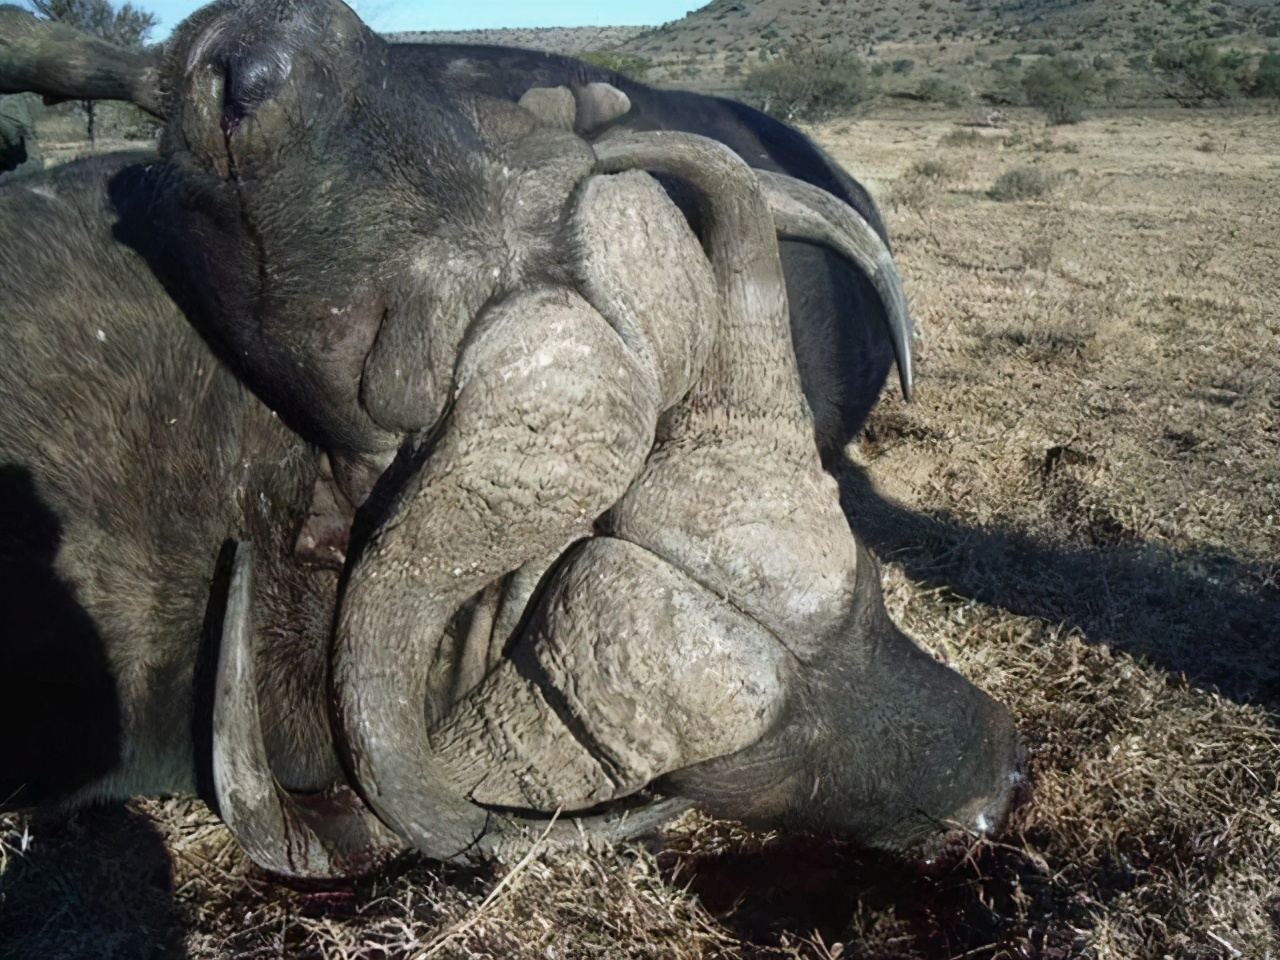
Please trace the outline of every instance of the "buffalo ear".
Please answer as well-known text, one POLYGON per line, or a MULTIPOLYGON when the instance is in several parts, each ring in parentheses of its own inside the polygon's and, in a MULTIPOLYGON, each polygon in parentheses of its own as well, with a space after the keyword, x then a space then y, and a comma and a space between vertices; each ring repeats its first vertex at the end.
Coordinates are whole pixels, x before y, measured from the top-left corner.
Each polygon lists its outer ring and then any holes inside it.
POLYGON ((344 568, 357 509, 365 503, 380 478, 394 458, 394 454, 323 455, 313 491, 309 513, 295 542, 294 555, 298 561, 312 565, 340 570, 344 568))
POLYGON ((323 456, 320 474, 316 478, 309 513, 297 537, 294 550, 295 558, 302 563, 339 570, 344 567, 356 509, 343 493, 336 482, 329 457, 323 456))

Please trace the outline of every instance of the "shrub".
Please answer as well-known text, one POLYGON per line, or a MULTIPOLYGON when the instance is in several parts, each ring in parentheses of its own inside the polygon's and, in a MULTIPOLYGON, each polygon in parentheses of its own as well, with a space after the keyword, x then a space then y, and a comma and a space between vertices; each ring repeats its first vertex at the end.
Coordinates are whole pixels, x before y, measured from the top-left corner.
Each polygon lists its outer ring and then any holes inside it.
POLYGON ((744 89, 757 100, 764 111, 784 119, 818 119, 850 109, 867 98, 869 91, 866 68, 861 60, 852 52, 801 44, 788 47, 780 57, 752 70, 746 78, 744 89))
POLYGON ((1039 61, 1028 67, 1022 78, 1022 87, 1028 103, 1044 109, 1050 124, 1068 124, 1080 122, 1084 117, 1084 110, 1098 87, 1097 74, 1091 67, 1074 57, 1059 57, 1052 60, 1039 61))
POLYGON ((642 80, 652 66, 652 61, 643 57, 606 50, 585 52, 578 54, 579 58, 602 68, 636 80, 642 80))
POLYGON ((1248 94, 1253 97, 1259 97, 1280 98, 1280 53, 1267 53, 1261 57, 1259 64, 1250 83, 1248 94))
POLYGON ((1021 87, 1022 59, 1015 57, 993 61, 989 66, 989 86, 981 93, 982 99, 990 103, 1003 106, 1022 106, 1025 102, 1025 96, 1021 87))
POLYGON ((928 158, 914 162, 908 172, 907 176, 926 181, 939 186, 953 176, 953 171, 949 163, 939 159, 928 158))
POLYGON ((938 142, 940 147, 960 147, 979 146, 995 142, 993 138, 988 138, 976 130, 970 129, 955 129, 943 135, 938 142))
POLYGON ((908 58, 895 60, 892 65, 892 69, 893 73, 904 76, 909 75, 913 70, 915 65, 915 61, 908 58))
POLYGON ((1056 177, 1045 173, 1040 167, 1018 167, 1007 171, 999 176, 988 193, 991 198, 1003 202, 1026 200, 1043 196, 1052 190, 1056 183, 1056 177))
POLYGON ((1190 106, 1233 99, 1240 94, 1244 60, 1243 56, 1234 52, 1223 52, 1211 43, 1201 42, 1163 46, 1152 55, 1152 65, 1163 74, 1170 84, 1166 91, 1169 96, 1185 106, 1190 106))
POLYGON ((968 98, 968 93, 964 88, 955 83, 939 77, 928 77, 917 86, 915 97, 921 101, 933 103, 942 103, 948 106, 955 107, 961 106, 968 98))

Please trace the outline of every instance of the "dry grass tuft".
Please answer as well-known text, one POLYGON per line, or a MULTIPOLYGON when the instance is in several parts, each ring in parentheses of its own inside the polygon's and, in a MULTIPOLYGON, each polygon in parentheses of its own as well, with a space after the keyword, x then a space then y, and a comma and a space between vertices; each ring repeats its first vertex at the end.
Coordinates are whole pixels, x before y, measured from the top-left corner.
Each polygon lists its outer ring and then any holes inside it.
POLYGON ((1023 166, 1008 170, 998 176, 988 194, 994 199, 1003 202, 1017 201, 1040 198, 1049 193, 1056 184, 1056 177, 1040 167, 1023 166))
POLYGON ((1000 140, 977 129, 967 128, 956 128, 945 133, 938 141, 938 146, 956 148, 995 146, 999 146, 1000 140))

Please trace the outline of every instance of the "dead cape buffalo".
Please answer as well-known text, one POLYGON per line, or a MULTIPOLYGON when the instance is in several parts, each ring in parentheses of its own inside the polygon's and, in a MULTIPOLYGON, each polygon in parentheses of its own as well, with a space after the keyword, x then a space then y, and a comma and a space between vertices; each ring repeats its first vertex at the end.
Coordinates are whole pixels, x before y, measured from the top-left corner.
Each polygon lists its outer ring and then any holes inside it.
MULTIPOLYGON (((627 134, 590 145, 537 107, 400 84, 393 52, 342 4, 249 1, 208 6, 185 23, 141 94, 167 120, 158 163, 106 159, 10 184, 0 197, 6 306, 0 458, 21 511, 1 528, 7 621, 28 624, 4 642, 6 659, 30 658, 43 687, 5 708, 4 772, 51 795, 108 796, 192 787, 207 740, 213 797, 238 838, 264 867, 307 876, 347 873, 407 844, 442 859, 500 842, 522 819, 566 809, 599 835, 622 835, 686 799, 747 822, 838 832, 889 848, 908 847, 947 823, 986 830, 1004 814, 1016 776, 1018 745, 1008 713, 902 636, 884 614, 875 566, 849 531, 820 462, 793 351, 776 229, 829 247, 884 286, 888 253, 856 212, 810 184, 754 172, 725 148, 695 136, 627 134), (292 540, 299 529, 337 530, 347 554, 342 573, 299 564, 292 540), (646 169, 679 181, 697 206, 698 236, 646 169), (55 744, 37 721, 81 735, 51 774, 43 752, 55 744), (630 797, 641 805, 630 824, 602 808, 630 797), (299 432, 290 432, 240 384, 245 382, 299 432), (302 437, 324 447, 333 480, 302 437), (197 330, 240 378, 212 359, 197 330)), ((601 91, 571 91, 577 115, 601 91)))

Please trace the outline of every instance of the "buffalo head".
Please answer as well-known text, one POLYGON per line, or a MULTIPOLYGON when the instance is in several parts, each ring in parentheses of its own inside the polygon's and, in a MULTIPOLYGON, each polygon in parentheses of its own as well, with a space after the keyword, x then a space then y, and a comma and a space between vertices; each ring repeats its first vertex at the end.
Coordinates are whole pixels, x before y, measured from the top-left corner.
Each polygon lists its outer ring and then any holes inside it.
MULTIPOLYGON (((897 632, 883 611, 876 566, 851 533, 818 458, 791 340, 778 234, 829 247, 869 277, 906 331, 905 302, 889 250, 861 216, 817 188, 761 175, 716 142, 678 134, 621 135, 590 145, 543 109, 428 89, 393 70, 389 47, 337 0, 220 0, 180 27, 159 69, 159 110, 167 119, 154 183, 155 267, 195 322, 261 396, 332 458, 337 493, 357 515, 333 637, 332 691, 335 734, 359 798, 401 840, 445 859, 502 837, 505 820, 568 810, 605 836, 627 829, 602 808, 653 790, 753 822, 833 831, 899 850, 950 824, 987 831, 1002 817, 1018 777, 1018 743, 1009 713, 897 632), (682 183, 695 200, 699 235, 647 172, 682 183)), ((268 837, 265 858, 300 830, 343 862, 387 837, 359 806, 318 822, 272 786, 246 686, 255 638, 245 586, 224 634, 228 660, 218 679, 226 711, 222 794, 238 796, 230 819, 268 837)))

